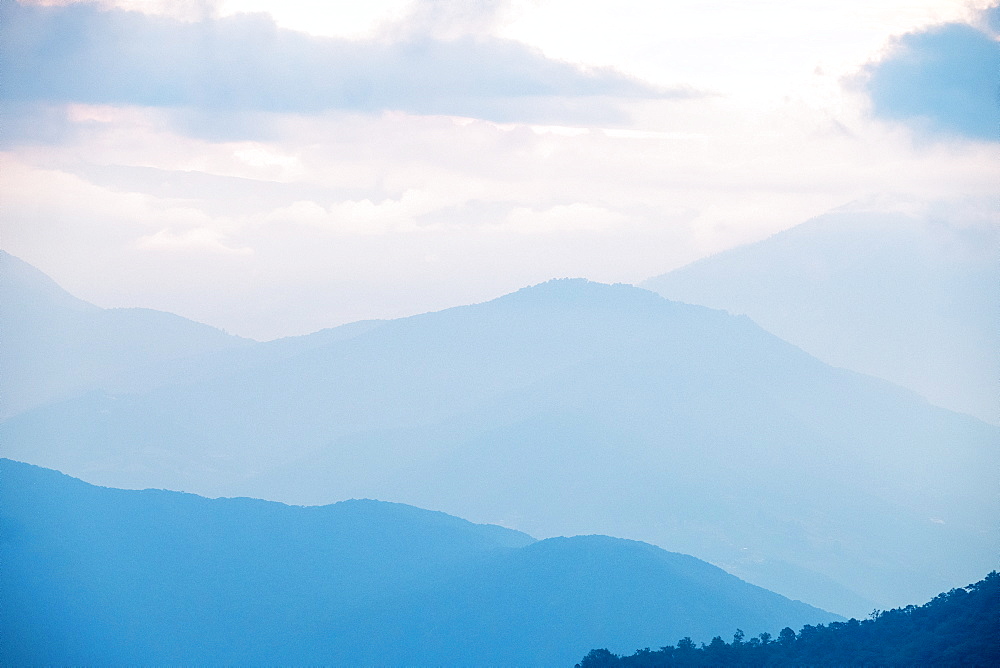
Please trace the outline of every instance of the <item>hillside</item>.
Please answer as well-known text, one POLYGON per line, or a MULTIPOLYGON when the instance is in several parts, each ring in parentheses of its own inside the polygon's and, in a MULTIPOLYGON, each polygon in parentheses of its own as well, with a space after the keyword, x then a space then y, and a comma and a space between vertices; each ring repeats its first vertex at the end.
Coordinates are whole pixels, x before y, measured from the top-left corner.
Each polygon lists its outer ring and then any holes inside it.
POLYGON ((948 209, 890 213, 868 210, 861 204, 819 217, 757 243, 735 248, 643 282, 643 286, 671 299, 747 315, 764 328, 830 364, 881 377, 918 392, 936 404, 1000 425, 1000 235, 995 202, 987 204, 988 214, 968 203, 956 202, 948 209))
POLYGON ((748 639, 739 631, 732 643, 726 643, 719 637, 699 649, 688 636, 675 646, 666 646, 657 651, 641 650, 630 656, 619 657, 607 650, 593 650, 577 665, 583 668, 664 668, 672 666, 715 666, 719 665, 764 666, 975 666, 985 667, 1000 665, 1000 574, 994 571, 981 581, 943 593, 924 605, 873 612, 870 619, 805 626, 797 634, 787 626, 776 639, 769 634, 748 639))
POLYGON ((1000 430, 933 407, 897 387, 826 366, 740 317, 668 301, 641 289, 565 280, 535 286, 486 303, 362 327, 352 335, 302 343, 269 361, 225 366, 206 379, 125 395, 93 394, 23 413, 0 424, 0 453, 111 486, 174 488, 210 496, 246 496, 317 505, 352 497, 392 500, 519 528, 539 537, 586 533, 621 535, 706 559, 769 589, 848 615, 921 599, 991 564, 997 500, 992 490, 1000 430))
POLYGON ((5 379, 0 389, 0 420, 39 406, 94 392, 118 395, 139 393, 174 384, 195 382, 244 369, 266 366, 308 350, 345 340, 380 326, 380 321, 362 321, 295 337, 261 343, 231 335, 217 329, 170 313, 141 308, 103 309, 72 296, 42 272, 4 251, 0 253, 0 371, 5 379))
POLYGON ((96 390, 114 392, 153 387, 181 377, 186 369, 195 369, 207 357, 248 346, 252 342, 169 313, 139 308, 103 309, 73 297, 40 271, 6 252, 0 251, 0 372, 4 380, 0 390, 0 420, 31 408, 96 390))
POLYGON ((167 488, 214 496, 250 496, 294 503, 323 504, 347 498, 381 498, 514 527, 540 537, 594 533, 624 536, 703 558, 768 589, 847 615, 913 602, 987 569, 995 556, 997 502, 993 477, 1000 455, 1000 429, 934 407, 896 386, 825 365, 739 316, 669 301, 642 289, 563 279, 529 288, 486 303, 362 326, 352 331, 260 344, 241 362, 203 366, 206 377, 131 394, 94 393, 20 414, 0 424, 0 453, 110 486, 167 488), (256 356, 264 345, 284 347, 280 355, 256 356))
POLYGON ((399 504, 355 499, 323 507, 298 507, 251 499, 211 499, 160 490, 123 490, 95 487, 49 470, 0 459, 0 663, 7 665, 239 664, 556 665, 572 661, 594 643, 625 649, 676 628, 693 628, 707 637, 735 624, 759 631, 786 625, 832 621, 832 615, 753 586, 699 560, 635 542, 597 536, 536 541, 522 533, 399 504))

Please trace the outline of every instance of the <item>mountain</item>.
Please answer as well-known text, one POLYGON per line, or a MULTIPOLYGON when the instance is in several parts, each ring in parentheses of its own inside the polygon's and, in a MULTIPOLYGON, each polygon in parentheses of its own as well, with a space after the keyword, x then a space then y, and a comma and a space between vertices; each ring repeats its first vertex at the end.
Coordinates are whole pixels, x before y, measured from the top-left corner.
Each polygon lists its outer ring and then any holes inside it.
POLYGON ((0 390, 0 420, 31 408, 93 390, 121 391, 126 389, 152 387, 177 377, 184 360, 214 355, 247 345, 251 342, 169 313, 139 308, 103 309, 73 297, 40 271, 4 251, 0 252, 0 373, 4 380, 0 390))
POLYGON ((758 585, 848 616, 918 601, 988 570, 995 560, 998 506, 994 480, 1000 457, 1000 429, 949 411, 889 383, 826 365, 740 316, 670 301, 635 287, 559 279, 484 303, 369 325, 324 342, 310 337, 264 363, 229 366, 212 376, 132 394, 95 393, 22 413, 0 424, 0 454, 65 471, 94 483, 120 487, 162 487, 213 496, 249 496, 302 504, 321 504, 353 497, 379 498, 444 511, 480 522, 508 525, 541 537, 595 533, 623 536, 703 558, 758 585))
POLYGON ((735 624, 757 632, 785 625, 833 621, 837 617, 753 586, 699 560, 632 541, 593 536, 536 541, 522 533, 399 504, 356 500, 319 507, 299 507, 245 498, 211 499, 160 490, 123 490, 95 487, 57 472, 0 459, 0 663, 7 665, 241 664, 410 665, 570 665, 593 642, 624 649, 682 627, 707 637, 735 624))
POLYGON ((0 389, 0 420, 36 407, 90 392, 125 394, 147 391, 166 385, 191 382, 252 367, 269 365, 300 352, 352 337, 381 325, 380 321, 364 321, 324 330, 312 334, 263 343, 234 336, 217 329, 170 313, 141 308, 103 309, 72 296, 39 270, 4 251, 0 251, 0 373, 5 380, 0 389))
POLYGON ((751 667, 778 666, 1000 666, 1000 630, 996 627, 1000 613, 1000 574, 993 570, 981 581, 940 594, 924 605, 872 612, 871 619, 804 626, 798 634, 787 626, 773 642, 770 634, 748 640, 737 635, 731 645, 716 637, 707 647, 693 647, 688 643, 663 647, 658 651, 640 649, 630 656, 619 657, 607 650, 593 650, 577 665, 581 668, 667 668, 675 666, 708 666, 735 665, 751 667))
POLYGON ((735 248, 649 280, 641 285, 667 298, 748 315, 761 326, 828 363, 880 377, 916 391, 938 405, 1000 425, 1000 230, 993 201, 985 214, 968 204, 952 203, 947 209, 885 212, 861 203, 817 218, 753 244, 735 248))

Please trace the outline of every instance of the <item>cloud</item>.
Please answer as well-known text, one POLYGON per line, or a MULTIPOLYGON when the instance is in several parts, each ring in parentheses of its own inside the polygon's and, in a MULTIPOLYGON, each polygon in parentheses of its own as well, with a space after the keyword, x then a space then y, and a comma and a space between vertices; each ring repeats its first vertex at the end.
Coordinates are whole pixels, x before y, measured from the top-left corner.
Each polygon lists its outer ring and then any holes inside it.
POLYGON ((391 233, 414 232, 423 229, 436 229, 430 225, 418 226, 417 218, 435 211, 447 202, 441 196, 416 190, 408 190, 398 199, 386 199, 376 202, 370 199, 340 201, 326 207, 314 201, 298 201, 289 206, 270 211, 264 218, 265 223, 296 227, 304 225, 342 235, 383 235, 391 233))
POLYGON ((389 34, 410 35, 431 35, 438 38, 451 39, 469 35, 486 34, 492 31, 500 24, 502 16, 510 4, 509 0, 421 0, 413 4, 408 15, 401 21, 383 26, 383 30, 389 34))
MULTIPOLYGON (((966 24, 950 23, 901 36, 891 48, 886 57, 866 67, 864 84, 871 99, 875 115, 884 119, 904 121, 933 132, 957 135, 977 140, 1000 141, 1000 44, 993 36, 966 24)), ((985 24, 994 26, 998 21, 998 7, 986 11, 985 24)))
POLYGON ((984 10, 983 15, 984 22, 989 29, 995 34, 1000 32, 1000 5, 997 5, 984 10))
POLYGON ((605 282, 638 281, 739 243, 756 240, 848 201, 879 191, 932 198, 996 193, 995 145, 979 142, 914 144, 907 133, 863 117, 850 122, 851 133, 822 131, 805 108, 749 119, 721 115, 725 99, 706 98, 683 105, 661 103, 649 133, 574 132, 405 113, 292 115, 282 119, 281 142, 209 143, 163 127, 163 109, 75 105, 71 115, 83 128, 70 145, 26 146, 0 156, 0 231, 5 249, 39 266, 81 297, 105 306, 141 305, 175 312, 247 335, 269 338, 371 317, 396 317, 490 298, 556 276, 584 276, 605 282), (686 133, 659 132, 682 127, 686 133))
POLYGON ((216 253, 227 253, 252 254, 252 248, 234 248, 227 246, 224 242, 224 236, 217 230, 205 227, 180 231, 176 231, 164 228, 153 234, 144 236, 137 241, 137 247, 141 249, 163 250, 204 251, 216 253))
POLYGON ((691 97, 691 90, 659 90, 610 69, 586 69, 548 58, 524 43, 468 33, 468 22, 489 21, 493 11, 473 16, 442 14, 434 3, 418 18, 429 25, 441 13, 441 25, 450 38, 441 38, 429 29, 364 41, 317 37, 280 28, 265 14, 245 14, 190 22, 82 3, 60 6, 24 6, 12 0, 0 0, 0 100, 13 113, 19 106, 60 103, 130 105, 192 109, 204 114, 207 132, 214 132, 212 118, 271 112, 316 113, 333 109, 367 112, 389 110, 474 117, 503 122, 605 122, 623 117, 614 99, 691 97))
POLYGON ((629 222, 628 217, 619 212, 585 203, 574 203, 566 205, 559 205, 540 211, 526 207, 514 208, 507 217, 506 227, 512 231, 524 234, 552 234, 594 232, 609 232, 621 227, 629 222))

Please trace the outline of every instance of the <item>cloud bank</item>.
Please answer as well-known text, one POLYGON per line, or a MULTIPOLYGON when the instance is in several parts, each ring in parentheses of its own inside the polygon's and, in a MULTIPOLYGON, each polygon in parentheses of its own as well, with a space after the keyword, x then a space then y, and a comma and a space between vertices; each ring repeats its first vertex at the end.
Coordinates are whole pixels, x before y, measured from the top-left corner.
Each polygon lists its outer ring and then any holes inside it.
MULTIPOLYGON (((1000 45, 994 35, 966 24, 948 23, 923 31, 906 34, 899 38, 886 57, 866 68, 866 89, 871 98, 875 115, 885 119, 908 122, 935 133, 957 135, 976 140, 1000 141, 1000 45)), ((994 7, 985 12, 984 24, 995 32, 1000 21, 1000 7, 994 7)))
MULTIPOLYGON (((885 26, 877 41, 862 47, 809 50, 802 35, 819 35, 814 11, 797 11, 798 23, 782 23, 775 52, 749 56, 757 41, 726 43, 716 30, 758 35, 758 26, 787 13, 776 7, 750 22, 749 11, 722 20, 708 12, 677 19, 668 30, 658 11, 601 10, 546 0, 550 15, 533 39, 531 30, 511 31, 505 3, 491 0, 420 0, 408 17, 397 13, 363 34, 311 36, 281 15, 221 14, 228 9, 199 0, 0 0, 0 244, 47 272, 79 296, 105 306, 153 306, 260 338, 297 334, 361 318, 394 317, 480 301, 556 276, 586 276, 604 282, 635 282, 737 244, 756 240, 845 203, 878 193, 956 202, 995 195, 998 176, 994 142, 959 140, 913 142, 913 133, 873 115, 857 90, 844 95, 841 73, 855 70, 890 34, 916 33, 930 19, 885 26), (640 72, 652 81, 687 81, 718 94, 676 99, 619 71, 640 72), (569 31, 576 41, 602 35, 599 51, 589 55, 553 47, 569 31), (741 86, 715 86, 717 63, 740 60, 741 86), (812 73, 812 64, 777 72, 763 65, 771 61, 824 64, 823 72, 812 73), (860 52, 848 65, 827 68, 824 54, 860 52), (170 16, 121 10, 121 5, 170 8, 170 16), (779 99, 744 95, 752 87, 790 94, 779 99), (625 52, 628 39, 637 39, 632 58, 603 57, 625 52), (606 63, 622 70, 586 68, 569 62, 606 63), (810 77, 795 84, 791 69, 809 69, 810 77), (608 127, 618 113, 629 118, 608 127), (677 70, 655 64, 680 62, 677 70)), ((858 37, 842 3, 826 7, 842 23, 828 28, 830 42, 858 37)), ((271 0, 233 0, 232 6, 270 6, 271 0)), ((324 21, 323 3, 308 3, 324 21)))
POLYGON ((189 22, 121 10, 104 10, 91 4, 46 7, 21 5, 13 0, 0 0, 0 98, 8 109, 37 103, 75 103, 195 108, 210 114, 248 112, 315 113, 334 109, 367 112, 388 110, 473 117, 500 122, 613 122, 623 115, 613 99, 648 99, 691 96, 691 91, 657 89, 610 69, 586 69, 551 59, 519 42, 486 36, 435 37, 432 30, 361 41, 318 37, 280 28, 266 14, 247 14, 189 22))

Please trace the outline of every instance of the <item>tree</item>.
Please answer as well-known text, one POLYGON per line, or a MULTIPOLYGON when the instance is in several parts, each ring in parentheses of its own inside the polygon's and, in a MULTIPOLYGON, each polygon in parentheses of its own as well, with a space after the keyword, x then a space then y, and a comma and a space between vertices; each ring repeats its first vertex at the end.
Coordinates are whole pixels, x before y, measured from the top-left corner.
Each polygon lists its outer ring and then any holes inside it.
POLYGON ((684 637, 678 641, 677 646, 677 650, 684 652, 692 652, 696 650, 696 645, 690 637, 684 637))
POLYGON ((575 668, 617 668, 622 665, 620 658, 605 648, 591 650, 575 668))

